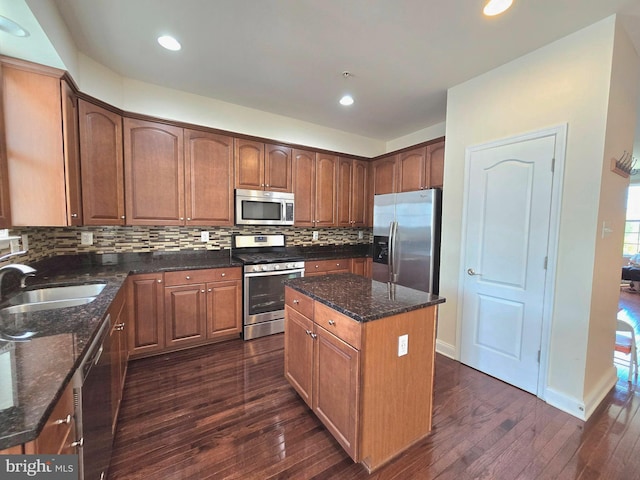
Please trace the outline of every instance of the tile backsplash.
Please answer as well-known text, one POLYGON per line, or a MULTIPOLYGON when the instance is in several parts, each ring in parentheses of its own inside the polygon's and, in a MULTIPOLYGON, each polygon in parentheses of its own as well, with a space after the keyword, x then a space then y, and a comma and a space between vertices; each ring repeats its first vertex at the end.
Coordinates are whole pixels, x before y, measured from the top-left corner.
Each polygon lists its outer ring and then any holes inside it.
POLYGON ((218 250, 231 248, 231 239, 234 234, 262 234, 285 233, 287 246, 315 246, 369 244, 372 238, 371 229, 332 228, 256 227, 112 227, 74 227, 70 228, 48 227, 27 227, 11 229, 10 235, 28 235, 29 250, 26 255, 15 257, 5 263, 15 262, 28 263, 53 256, 80 253, 111 253, 173 251, 198 249, 218 250), (93 245, 81 245, 81 233, 93 233, 93 245), (201 231, 209 231, 209 242, 201 242, 201 231), (312 231, 318 231, 318 241, 312 240, 312 231), (359 231, 363 231, 363 239, 358 238, 359 231))

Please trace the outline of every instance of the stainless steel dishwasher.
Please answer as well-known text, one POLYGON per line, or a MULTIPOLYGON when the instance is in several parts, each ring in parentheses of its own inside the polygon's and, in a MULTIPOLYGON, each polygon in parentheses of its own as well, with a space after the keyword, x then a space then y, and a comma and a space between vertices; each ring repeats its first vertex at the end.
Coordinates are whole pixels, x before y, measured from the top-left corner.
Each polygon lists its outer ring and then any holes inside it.
POLYGON ((75 378, 74 390, 76 405, 76 418, 79 443, 79 466, 80 480, 105 480, 113 447, 112 422, 111 393, 110 324, 111 320, 108 315, 89 349, 88 353, 77 372, 75 378))

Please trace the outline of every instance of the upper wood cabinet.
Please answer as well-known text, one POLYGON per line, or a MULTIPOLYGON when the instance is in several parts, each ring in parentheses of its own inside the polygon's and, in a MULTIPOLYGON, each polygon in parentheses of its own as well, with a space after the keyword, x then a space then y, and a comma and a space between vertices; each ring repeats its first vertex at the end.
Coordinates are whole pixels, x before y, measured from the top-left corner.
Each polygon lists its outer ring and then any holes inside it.
POLYGON ((185 152, 185 181, 186 225, 196 225, 229 226, 233 225, 233 147, 234 141, 232 137, 194 130, 184 130, 185 152))
POLYGON ((235 154, 235 187, 241 189, 264 190, 287 192, 292 192, 292 153, 290 148, 285 146, 268 144, 244 139, 236 139, 235 154))
POLYGON ((371 187, 372 195, 394 193, 395 191, 397 181, 396 166, 396 155, 382 158, 371 163, 371 187))
MULTIPOLYGON (((62 79, 63 71, 51 68, 31 65, 26 62, 3 60, 2 69, 2 122, 5 143, 0 174, 4 172, 6 162, 11 222, 12 226, 66 226, 80 224, 82 217, 79 202, 80 197, 78 171, 77 119, 75 98, 62 79)), ((9 216, 4 201, 0 213, 0 221, 6 221, 9 216)), ((3 185, 1 198, 6 200, 6 190, 3 185)))
POLYGON ((315 180, 316 186, 315 211, 315 226, 320 227, 327 227, 336 226, 337 222, 337 183, 338 157, 331 155, 316 153, 316 176, 315 180))
POLYGON ((345 226, 358 227, 367 225, 368 162, 352 159, 340 158, 338 164, 337 195, 337 226, 345 226))
POLYGON ((122 137, 122 117, 118 114, 88 102, 81 99, 79 103, 80 151, 82 179, 84 225, 125 225, 123 148, 122 137))
POLYGON ((397 185, 396 192, 404 192, 420 190, 426 188, 427 183, 426 180, 426 148, 425 146, 412 150, 403 152, 397 155, 396 165, 397 175, 397 185))
POLYGON ((184 172, 183 129, 177 127, 160 123, 124 118, 124 148, 126 211, 127 225, 183 225, 185 216, 184 207, 184 172))
POLYGON ((294 149, 292 160, 293 182, 293 190, 295 197, 295 201, 294 222, 295 226, 306 226, 313 227, 315 218, 315 169, 316 165, 314 152, 304 150, 294 149))
POLYGON ((443 188, 444 162, 445 141, 442 140, 438 142, 428 145, 426 154, 427 156, 427 164, 428 168, 427 173, 427 183, 430 188, 443 188))

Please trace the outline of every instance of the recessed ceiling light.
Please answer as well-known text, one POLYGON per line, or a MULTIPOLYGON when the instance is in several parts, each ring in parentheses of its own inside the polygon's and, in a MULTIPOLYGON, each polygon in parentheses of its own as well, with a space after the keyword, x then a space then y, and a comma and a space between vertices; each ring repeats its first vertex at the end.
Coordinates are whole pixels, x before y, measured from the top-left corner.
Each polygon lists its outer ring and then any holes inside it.
POLYGON ((22 27, 17 23, 10 19, 0 15, 0 30, 11 35, 18 37, 27 37, 30 35, 28 31, 22 27))
POLYGON ((339 101, 340 104, 344 106, 349 106, 353 104, 354 103, 354 99, 353 98, 351 95, 344 95, 339 101))
POLYGON ((173 37, 169 35, 165 35, 158 37, 157 41, 160 45, 166 49, 173 51, 177 51, 181 49, 181 44, 173 37))
POLYGON ((483 9, 483 13, 487 16, 494 16, 502 13, 508 9, 512 4, 514 0, 489 0, 483 9))

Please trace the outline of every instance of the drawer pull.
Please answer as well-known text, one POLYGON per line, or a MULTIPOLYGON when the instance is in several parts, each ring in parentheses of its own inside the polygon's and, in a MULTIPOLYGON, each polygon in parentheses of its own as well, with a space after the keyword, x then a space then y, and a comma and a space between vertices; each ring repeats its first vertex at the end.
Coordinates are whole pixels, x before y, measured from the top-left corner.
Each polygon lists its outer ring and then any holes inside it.
POLYGON ((79 440, 71 443, 70 446, 74 448, 77 447, 82 447, 84 443, 84 438, 82 438, 79 440))
POLYGON ((311 330, 307 330, 304 332, 308 335, 311 335, 312 333, 312 331, 311 330))
POLYGON ((336 263, 336 266, 339 267, 340 267, 340 263, 336 263))
POLYGON ((188 275, 184 278, 186 278, 186 280, 190 280, 192 278, 188 275))
POLYGON ((315 340, 317 338, 317 334, 313 333, 310 334, 311 338, 315 340))
POLYGON ((221 273, 221 277, 225 277, 226 275, 226 273, 221 273))
POLYGON ((319 269, 319 265, 315 265, 316 270, 318 267, 319 269))
POLYGON ((53 421, 55 425, 70 424, 72 419, 72 418, 71 414, 69 414, 64 418, 53 421))
POLYGON ((333 320, 329 320, 328 323, 329 325, 334 326, 336 325, 336 322, 333 320))
POLYGON ((297 304, 296 305, 300 303, 299 300, 295 299, 293 300, 293 304, 297 304))
POLYGON ((114 329, 118 331, 123 331, 125 327, 125 323, 120 323, 115 325, 114 329))

